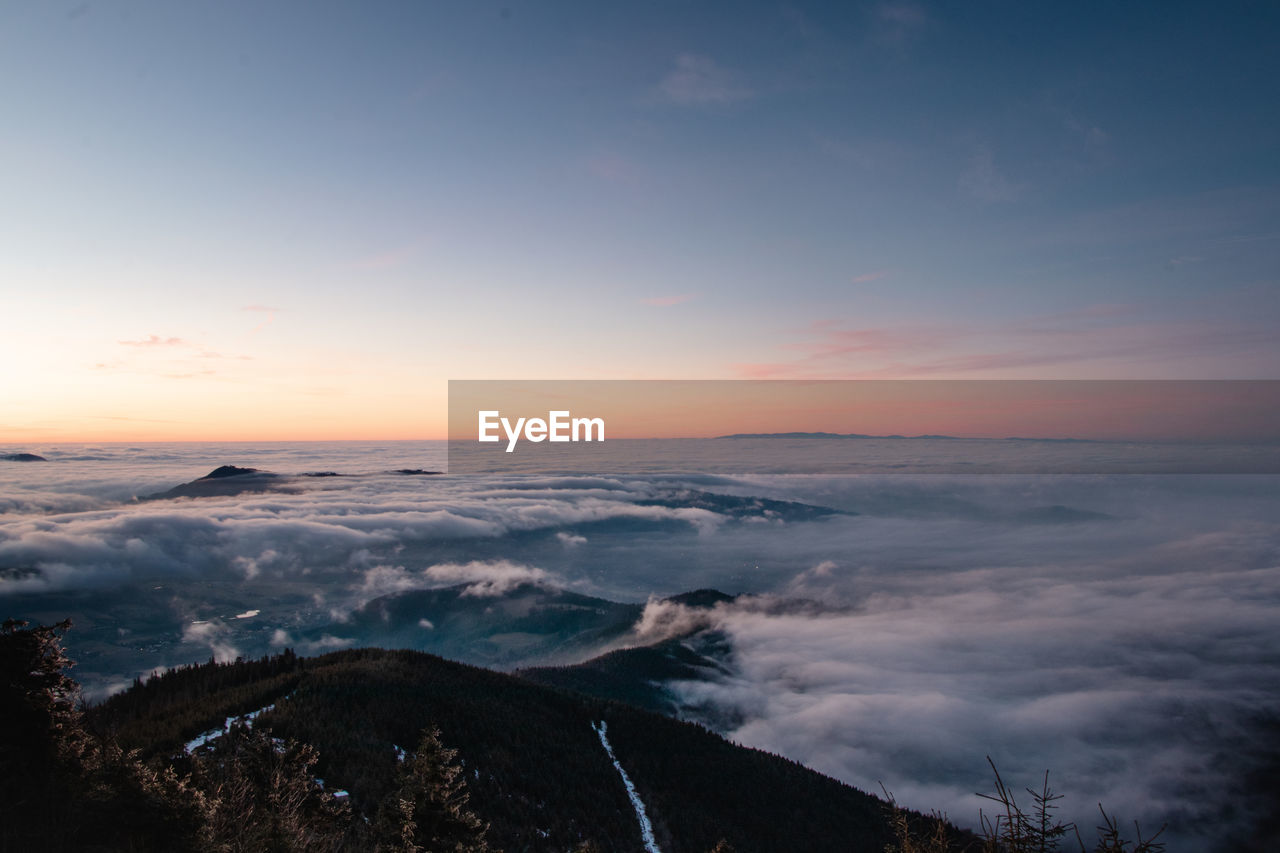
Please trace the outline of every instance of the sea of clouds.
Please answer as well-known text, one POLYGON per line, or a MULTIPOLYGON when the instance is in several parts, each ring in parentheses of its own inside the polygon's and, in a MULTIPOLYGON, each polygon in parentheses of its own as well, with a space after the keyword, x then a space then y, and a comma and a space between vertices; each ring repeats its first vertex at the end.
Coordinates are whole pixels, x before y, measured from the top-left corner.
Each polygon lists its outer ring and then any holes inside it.
POLYGON ((1276 770, 1280 706, 1280 492, 1272 476, 878 477, 769 476, 656 478, 424 476, 391 471, 442 466, 436 445, 164 446, 74 448, 41 463, 10 463, 0 473, 0 602, 7 616, 81 615, 87 637, 109 638, 114 653, 81 658, 81 677, 116 685, 140 672, 208 657, 232 658, 283 645, 305 625, 334 625, 308 652, 358 643, 342 631, 342 616, 376 596, 408 589, 468 583, 469 595, 495 597, 524 582, 562 586, 612 599, 650 602, 636 632, 648 641, 698 627, 723 631, 733 646, 730 676, 676 685, 686 702, 723 708, 738 724, 726 734, 742 743, 778 752, 865 789, 888 788, 902 802, 973 824, 989 781, 988 755, 1015 786, 1038 785, 1046 768, 1066 799, 1063 814, 1092 828, 1098 803, 1153 830, 1166 820, 1182 850, 1206 846, 1197 828, 1243 827, 1263 804, 1257 780, 1276 770), (797 522, 769 513, 735 520, 704 506, 651 502, 674 486, 821 505, 844 513, 797 522), (277 491, 234 496, 139 501, 229 462, 288 474, 277 491), (707 612, 661 601, 659 597, 703 586, 752 596, 707 612), (296 477, 318 470, 354 476, 296 477))

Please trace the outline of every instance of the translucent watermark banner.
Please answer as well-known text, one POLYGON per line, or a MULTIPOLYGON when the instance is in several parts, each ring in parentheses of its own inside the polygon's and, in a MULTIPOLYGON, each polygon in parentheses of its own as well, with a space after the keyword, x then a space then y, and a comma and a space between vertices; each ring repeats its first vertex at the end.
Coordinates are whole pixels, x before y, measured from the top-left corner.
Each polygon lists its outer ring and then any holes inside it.
POLYGON ((448 453, 450 473, 594 474, 927 474, 1271 474, 1280 473, 1280 380, 1260 380, 450 380, 448 453))

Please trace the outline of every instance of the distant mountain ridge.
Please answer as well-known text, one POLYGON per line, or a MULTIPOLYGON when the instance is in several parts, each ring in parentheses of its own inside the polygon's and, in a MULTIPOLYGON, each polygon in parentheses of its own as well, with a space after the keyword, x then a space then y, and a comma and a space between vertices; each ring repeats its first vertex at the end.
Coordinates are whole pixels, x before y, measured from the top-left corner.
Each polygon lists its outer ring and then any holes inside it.
POLYGON ((189 482, 181 484, 165 491, 145 496, 142 500, 160 500, 187 497, 223 497, 254 492, 287 491, 282 487, 289 479, 281 475, 259 469, 232 465, 221 465, 207 474, 189 482))
MULTIPOLYGON (((502 669, 517 667, 527 669, 585 666, 623 644, 644 646, 634 631, 645 610, 645 604, 614 601, 582 594, 544 583, 522 581, 500 591, 486 592, 469 583, 394 592, 371 600, 338 622, 294 633, 297 642, 319 645, 348 637, 355 645, 415 649, 471 664, 502 669)), ((701 589, 658 600, 706 610, 722 603, 732 603, 737 597, 712 589, 701 589)), ((617 699, 614 694, 584 691, 617 699)), ((644 707, 655 707, 645 700, 644 707)))
POLYGON ((1065 438, 1019 437, 989 438, 974 438, 937 434, 907 435, 897 434, 879 435, 851 433, 811 432, 781 432, 779 433, 744 433, 715 436, 715 440, 726 439, 868 439, 891 440, 943 440, 966 441, 1012 441, 1074 443, 1096 443, 1094 439, 1065 438))
POLYGON ((643 605, 609 601, 542 584, 521 581, 498 594, 477 594, 474 584, 402 591, 375 598, 350 614, 343 622, 299 633, 298 638, 321 643, 326 635, 358 638, 358 644, 394 648, 416 648, 474 664, 501 668, 536 662, 551 664, 580 660, 630 632, 643 611, 643 605))

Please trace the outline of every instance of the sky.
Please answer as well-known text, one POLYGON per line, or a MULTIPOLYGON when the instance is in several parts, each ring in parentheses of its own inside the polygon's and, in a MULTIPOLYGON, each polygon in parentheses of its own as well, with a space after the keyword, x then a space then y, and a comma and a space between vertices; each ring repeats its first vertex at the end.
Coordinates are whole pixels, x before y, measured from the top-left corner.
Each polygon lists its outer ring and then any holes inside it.
MULTIPOLYGON (((1126 442, 1253 444, 1245 457, 1260 470, 1267 467, 1256 444, 1280 444, 1280 382, 1273 380, 913 380, 511 380, 449 381, 448 403, 450 451, 473 449, 483 431, 492 451, 473 458, 485 466, 515 450, 531 419, 545 424, 534 432, 553 469, 637 471, 619 456, 604 460, 581 453, 587 440, 713 437, 823 432, 844 435, 1003 439, 1010 437, 1126 442), (552 443, 577 441, 572 449, 552 443), (599 467, 621 463, 619 470, 599 467), (581 422, 598 418, 599 426, 581 422)), ((700 445, 691 452, 710 470, 718 470, 714 452, 700 445)), ((762 451, 759 447, 726 452, 731 471, 742 471, 742 454, 762 451)), ((637 465, 656 461, 639 448, 629 448, 637 465)), ((817 455, 831 463, 840 452, 827 444, 817 455)), ((910 458, 929 451, 917 444, 899 449, 910 458)), ((943 457, 952 457, 956 446, 930 444, 943 457)), ((968 465, 982 452, 967 444, 964 456, 968 465)), ((866 444, 845 449, 857 458, 869 452, 866 444)), ((1134 447, 1120 453, 1137 461, 1134 447)), ((651 448, 661 455, 672 448, 651 448)))
POLYGON ((0 175, 0 442, 444 438, 447 379, 1276 378, 1280 375, 1280 109, 1280 11, 1273 4, 755 3, 8 3, 0 12, 0 175))

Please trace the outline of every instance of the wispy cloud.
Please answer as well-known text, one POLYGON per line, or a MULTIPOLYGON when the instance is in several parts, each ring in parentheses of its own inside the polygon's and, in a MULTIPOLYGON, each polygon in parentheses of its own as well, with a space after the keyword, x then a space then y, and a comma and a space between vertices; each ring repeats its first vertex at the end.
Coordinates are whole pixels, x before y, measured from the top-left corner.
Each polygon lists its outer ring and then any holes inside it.
POLYGON ((998 376, 1031 368, 1088 369, 1122 369, 1126 376, 1166 374, 1172 366, 1238 356, 1275 360, 1273 335, 1265 327, 1231 323, 1145 321, 1131 305, 1097 305, 1079 311, 1025 318, 998 326, 983 324, 956 324, 913 327, 845 327, 831 320, 816 321, 781 348, 800 354, 794 359, 737 364, 734 370, 743 377, 800 379, 998 376))
POLYGON ((989 147, 980 146, 971 156, 965 169, 958 178, 958 187, 964 194, 983 202, 1008 202, 1016 200, 1024 190, 1024 185, 1010 180, 996 165, 994 155, 989 147))
POLYGON ((198 371, 181 373, 172 373, 164 374, 164 378, 185 380, 186 379, 197 379, 216 375, 216 371, 212 370, 202 370, 198 371))
POLYGON ((695 54, 683 54, 677 58, 675 65, 659 84, 660 93, 670 102, 685 105, 724 104, 746 100, 754 96, 754 92, 740 81, 737 76, 708 57, 695 54))
POLYGON ((1064 120, 1064 128, 1078 140, 1080 145, 1086 153, 1097 155, 1110 142, 1110 135, 1101 127, 1093 123, 1068 114, 1064 120))
POLYGON ((378 565, 365 571, 361 591, 364 600, 388 594, 410 590, 467 584, 461 595, 465 597, 492 597, 502 595, 523 584, 546 584, 555 578, 542 569, 504 560, 491 561, 472 561, 465 563, 440 563, 417 572, 408 570, 402 566, 378 565))
POLYGON ((204 350, 199 353, 197 357, 203 359, 225 359, 248 360, 253 360, 253 356, 241 355, 231 355, 209 350, 204 350))
POLYGON ((640 300, 642 304, 659 307, 669 307, 681 304, 694 299, 695 294, 680 294, 645 298, 640 300))
POLYGON ((755 379, 784 378, 852 378, 870 369, 872 365, 881 366, 887 360, 894 362, 924 353, 936 352, 956 337, 957 331, 946 327, 918 328, 841 328, 833 321, 816 321, 805 331, 803 339, 786 344, 782 348, 803 353, 800 357, 787 361, 738 364, 735 369, 742 376, 755 379))
POLYGON ((177 337, 167 337, 167 338, 152 334, 145 339, 135 340, 122 340, 117 342, 121 345, 132 347, 159 347, 182 346, 186 345, 186 341, 177 337))
POLYGON ((240 656, 240 651, 227 639, 232 630, 220 619, 194 621, 183 627, 182 642, 207 646, 213 654, 216 660, 223 663, 233 661, 240 656))
MULTIPOLYGON (((279 310, 273 307, 261 304, 244 305, 241 310, 248 312, 261 313, 268 315, 264 319, 252 328, 248 333, 249 336, 255 335, 273 322, 275 313, 279 310)), ((211 355, 216 357, 216 353, 211 355)))
POLYGON ((927 24, 930 19, 926 12, 918 4, 907 2, 887 2, 880 4, 876 11, 878 19, 887 24, 905 28, 916 28, 927 24))
MULTIPOLYGON (((209 361, 253 361, 253 356, 229 354, 210 349, 198 342, 174 336, 165 337, 153 334, 145 338, 133 340, 118 340, 118 344, 139 353, 149 354, 113 359, 94 363, 93 368, 100 371, 121 370, 172 379, 190 379, 216 375, 216 371, 208 367, 209 361)), ((271 322, 274 315, 270 314, 248 334, 253 334, 271 322)), ((251 306, 244 309, 254 311, 272 311, 264 306, 251 306)))
POLYGON ((816 148, 824 154, 836 160, 846 163, 850 163, 861 168, 869 168, 875 165, 874 161, 861 146, 853 144, 847 141, 825 134, 814 134, 812 138, 816 148))
POLYGON ((164 419, 142 418, 126 416, 92 415, 91 418, 102 420, 108 420, 128 422, 149 423, 165 423, 169 424, 176 423, 182 423, 182 421, 164 419))
POLYGON ((640 171, 631 160, 616 154, 598 154, 587 159, 585 166, 587 171, 595 177, 611 183, 634 186, 640 182, 640 171))
POLYGON ((416 243, 379 252, 357 260, 353 265, 357 269, 367 271, 374 271, 398 268, 408 262, 419 250, 420 246, 416 243))
POLYGON ((883 2, 874 9, 873 31, 878 40, 889 45, 900 46, 933 22, 931 18, 920 4, 901 0, 894 2, 883 2))
POLYGON ((891 270, 879 270, 856 275, 851 279, 851 283, 857 284, 868 283, 885 277, 890 274, 891 270))

